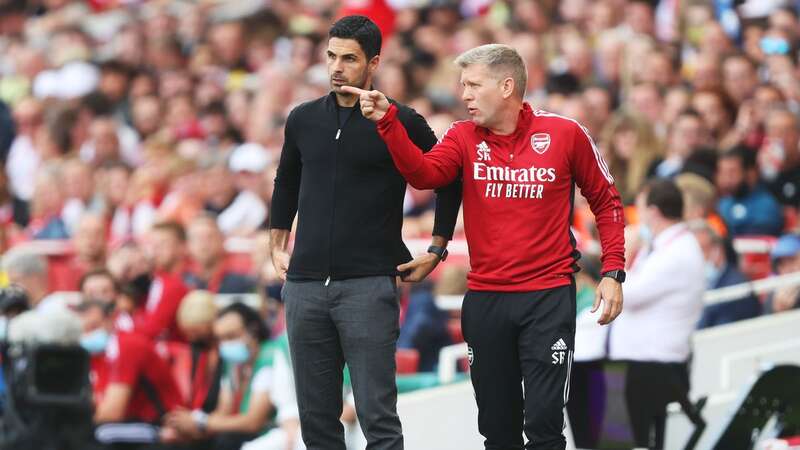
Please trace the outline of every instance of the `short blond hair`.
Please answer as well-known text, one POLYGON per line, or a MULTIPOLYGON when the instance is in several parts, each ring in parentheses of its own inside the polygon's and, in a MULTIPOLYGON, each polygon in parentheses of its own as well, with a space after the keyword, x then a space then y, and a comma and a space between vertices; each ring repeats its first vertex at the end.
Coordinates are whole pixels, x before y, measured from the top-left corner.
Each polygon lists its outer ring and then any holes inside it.
POLYGON ((455 63, 462 68, 477 64, 481 64, 485 65, 489 68, 491 73, 495 73, 501 76, 510 76, 514 82, 514 90, 519 98, 524 98, 527 82, 527 72, 524 61, 519 54, 513 47, 502 44, 486 44, 466 51, 460 55, 455 59, 455 63))
POLYGON ((691 173, 679 174, 675 179, 675 183, 682 192, 684 196, 684 206, 696 206, 701 208, 708 213, 713 210, 716 204, 717 194, 714 186, 711 182, 699 175, 691 173))
POLYGON ((205 290, 195 290, 188 293, 182 300, 177 313, 177 322, 181 327, 211 324, 216 319, 217 311, 214 294, 205 290))

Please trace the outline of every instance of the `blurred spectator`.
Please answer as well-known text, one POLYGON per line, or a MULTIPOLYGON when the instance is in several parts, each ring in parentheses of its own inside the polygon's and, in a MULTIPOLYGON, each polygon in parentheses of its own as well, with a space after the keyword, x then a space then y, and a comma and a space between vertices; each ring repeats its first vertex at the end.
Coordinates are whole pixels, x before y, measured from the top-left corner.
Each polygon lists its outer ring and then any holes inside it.
POLYGON ((86 212, 99 210, 99 203, 95 197, 94 174, 91 167, 80 161, 75 159, 71 159, 64 162, 62 167, 64 185, 63 185, 65 201, 61 216, 71 235, 75 233, 82 215, 86 212))
POLYGON ((6 102, 0 100, 0 160, 6 161, 9 153, 10 147, 15 137, 16 131, 16 127, 9 107, 6 102))
MULTIPOLYGON (((268 331, 262 320, 254 310, 240 303, 235 303, 223 309, 214 325, 214 330, 223 362, 224 371, 217 409, 210 415, 192 414, 186 411, 174 413, 168 416, 168 425, 183 435, 194 435, 199 428, 205 429, 206 435, 212 436, 215 442, 215 448, 236 448, 259 437, 268 425, 275 424, 264 436, 265 440, 276 439, 278 443, 263 448, 272 449, 295 448, 292 444, 299 439, 299 422, 293 384, 276 385, 280 381, 291 382, 288 352, 288 342, 284 337, 270 342, 268 331)), ((253 448, 262 448, 252 444, 253 448)), ((243 448, 252 448, 247 444, 243 448)))
POLYGON ((726 224, 731 236, 735 236, 751 234, 762 235, 777 235, 781 232, 783 225, 783 217, 781 207, 773 196, 760 181, 756 160, 756 153, 748 148, 740 146, 731 149, 722 154, 718 161, 717 182, 720 198, 718 205, 718 209, 726 224))
POLYGON ((104 217, 100 215, 88 213, 81 217, 74 236, 73 237, 76 263, 84 269, 84 271, 99 268, 105 266, 107 253, 107 243, 106 239, 107 233, 106 221, 104 217))
POLYGON ((728 137, 732 127, 736 111, 735 107, 722 91, 710 90, 696 91, 692 97, 692 108, 696 110, 700 115, 714 142, 718 144, 729 141, 733 138, 728 137))
POLYGON ((144 171, 133 172, 126 166, 122 164, 112 164, 105 169, 106 197, 107 207, 111 214, 111 238, 113 242, 124 242, 129 239, 138 239, 144 236, 155 221, 156 212, 155 207, 149 197, 150 183, 149 175, 144 171))
POLYGON ((184 391, 188 406, 193 410, 200 410, 206 413, 210 413, 216 409, 220 387, 221 367, 213 326, 217 316, 217 308, 214 302, 214 295, 208 291, 196 290, 188 293, 181 302, 177 316, 178 325, 189 343, 187 354, 189 362, 189 371, 184 373, 185 378, 177 381, 184 391))
POLYGON ((796 208, 800 205, 800 149, 798 145, 800 141, 800 122, 794 112, 783 109, 775 109, 767 113, 765 124, 765 136, 764 143, 758 154, 758 161, 761 175, 777 199, 784 205, 796 208))
POLYGON ((15 249, 4 254, 2 260, 2 267, 8 279, 9 284, 19 285, 26 293, 32 309, 40 309, 47 311, 60 306, 58 301, 55 297, 50 295, 51 291, 49 287, 47 260, 42 256, 23 249, 15 249))
POLYGON ((19 228, 15 222, 18 218, 19 214, 18 202, 14 200, 9 190, 7 175, 0 164, 0 254, 5 251, 14 234, 18 234, 19 228))
POLYGON ((742 105, 745 101, 751 98, 758 84, 757 68, 754 62, 745 55, 740 53, 735 53, 724 58, 722 70, 724 90, 728 97, 737 107, 742 105))
POLYGON ((156 350, 154 343, 145 337, 135 333, 115 332, 113 322, 112 309, 107 303, 89 300, 81 303, 78 307, 83 324, 83 336, 80 343, 91 355, 91 378, 93 387, 95 407, 94 419, 96 423, 121 422, 128 421, 152 423, 159 423, 164 414, 183 406, 180 394, 167 362, 156 350))
POLYGON ((169 340, 185 341, 177 325, 176 318, 180 303, 188 291, 188 287, 184 284, 181 274, 185 260, 185 250, 186 236, 183 227, 179 224, 172 222, 164 222, 154 225, 148 236, 147 248, 152 269, 152 282, 149 287, 143 315, 140 323, 136 324, 136 330, 151 338, 164 337, 169 340))
POLYGON ((678 174, 693 151, 709 141, 709 134, 699 114, 693 110, 685 110, 679 114, 670 126, 663 160, 658 161, 651 169, 650 174, 664 178, 669 178, 678 174))
POLYGON ((29 201, 33 195, 33 180, 41 158, 36 142, 41 139, 42 133, 44 109, 41 102, 32 98, 26 98, 19 101, 14 108, 13 116, 17 125, 16 135, 9 150, 6 168, 11 190, 15 197, 25 202, 29 201))
POLYGON ((267 211, 265 201, 259 196, 261 175, 270 162, 270 157, 266 150, 258 144, 248 143, 239 146, 230 154, 229 167, 231 173, 235 174, 234 180, 235 186, 238 191, 232 202, 219 213, 218 222, 220 229, 227 235, 249 235, 264 225, 267 217, 267 211))
POLYGON ((84 300, 90 300, 101 301, 113 306, 115 303, 118 293, 118 287, 116 281, 109 271, 103 268, 90 270, 82 276, 79 283, 79 288, 84 300))
POLYGON ((718 236, 727 236, 727 231, 724 221, 716 212, 717 195, 715 187, 712 183, 701 176, 691 173, 683 173, 675 178, 676 184, 683 194, 684 208, 684 220, 688 222, 699 220, 706 222, 714 231, 718 236))
MULTIPOLYGON (((689 222, 689 226, 703 251, 705 263, 706 289, 711 290, 726 287, 748 282, 747 278, 738 268, 738 258, 730 240, 726 241, 719 235, 703 220, 696 221, 689 222)), ((700 329, 734 322, 740 320, 756 317, 761 314, 761 304, 754 295, 750 294, 744 297, 706 306, 697 326, 700 329)))
POLYGON ((629 361, 625 391, 629 417, 637 447, 663 448, 663 434, 659 435, 655 430, 664 430, 667 403, 686 399, 688 392, 688 360, 690 353, 690 337, 702 313, 705 284, 703 251, 683 221, 683 201, 681 192, 671 180, 658 180, 648 184, 637 198, 637 207, 644 227, 653 237, 644 241, 635 240, 629 244, 638 250, 630 268, 628 281, 623 285, 626 311, 616 319, 610 330, 609 356, 612 360, 629 361))
POLYGON ((81 158, 96 167, 104 164, 121 160, 121 156, 120 143, 117 129, 118 125, 115 119, 110 116, 98 116, 93 119, 89 128, 89 139, 86 145, 81 150, 81 158))
POLYGON ((215 293, 229 294, 254 292, 255 284, 253 279, 230 269, 224 246, 224 237, 217 224, 216 220, 208 216, 199 216, 190 223, 188 230, 188 248, 193 262, 184 276, 186 283, 196 289, 205 289, 215 293))
POLYGON ((631 204, 646 179, 647 172, 653 162, 661 153, 660 143, 656 137, 649 122, 625 113, 616 113, 606 125, 603 131, 601 139, 601 149, 604 153, 604 158, 615 177, 615 184, 626 204, 631 204))
POLYGON ((61 168, 55 163, 50 163, 39 169, 34 181, 34 189, 30 204, 30 221, 24 231, 27 237, 34 239, 65 239, 69 237, 68 229, 61 215, 65 200, 62 190, 63 180, 61 168))
MULTIPOLYGON (((787 234, 780 237, 773 248, 771 255, 772 264, 776 275, 783 275, 800 271, 800 237, 795 234, 787 234)), ((780 287, 768 296, 764 304, 764 314, 770 314, 786 311, 800 307, 800 286, 789 286, 787 287, 780 287)))

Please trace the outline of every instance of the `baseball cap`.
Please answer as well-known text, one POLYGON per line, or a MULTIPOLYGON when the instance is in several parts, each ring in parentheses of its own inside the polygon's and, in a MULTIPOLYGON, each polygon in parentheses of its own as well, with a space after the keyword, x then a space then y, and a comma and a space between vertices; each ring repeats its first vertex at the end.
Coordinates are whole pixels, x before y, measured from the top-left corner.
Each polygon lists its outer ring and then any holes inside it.
POLYGON ((781 258, 794 256, 800 253, 800 236, 793 234, 787 234, 780 237, 776 242, 770 254, 772 261, 781 258))
POLYGON ((258 173, 266 169, 271 160, 271 156, 264 147, 256 143, 244 143, 235 148, 230 157, 229 162, 229 167, 232 172, 241 172, 245 171, 258 173))

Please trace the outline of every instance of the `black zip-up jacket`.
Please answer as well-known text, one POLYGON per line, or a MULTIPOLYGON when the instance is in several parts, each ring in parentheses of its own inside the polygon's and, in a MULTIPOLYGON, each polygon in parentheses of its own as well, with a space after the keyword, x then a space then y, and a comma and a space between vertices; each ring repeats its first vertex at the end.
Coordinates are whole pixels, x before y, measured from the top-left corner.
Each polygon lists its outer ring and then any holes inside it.
MULTIPOLYGON (((332 280, 384 275, 396 275, 398 265, 410 260, 411 256, 401 237, 406 182, 395 167, 385 144, 378 134, 375 123, 364 117, 357 104, 344 123, 340 123, 339 107, 333 92, 326 96, 300 105, 289 114, 285 128, 285 140, 276 177, 270 213, 270 228, 290 230, 296 213, 298 221, 293 251, 287 275, 292 280, 332 280)), ((433 234, 451 239, 461 201, 461 183, 457 182, 438 191, 433 234)), ((423 117, 410 108, 392 101, 399 106, 399 116, 413 142, 427 152, 436 142, 436 137, 423 117)))

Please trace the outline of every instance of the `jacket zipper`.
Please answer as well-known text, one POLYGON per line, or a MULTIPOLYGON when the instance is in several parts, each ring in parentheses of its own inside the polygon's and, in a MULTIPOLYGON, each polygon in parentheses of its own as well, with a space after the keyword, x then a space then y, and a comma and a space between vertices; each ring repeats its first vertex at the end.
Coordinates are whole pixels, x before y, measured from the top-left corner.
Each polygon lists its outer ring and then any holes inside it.
POLYGON ((339 138, 340 138, 342 130, 352 116, 355 110, 358 106, 353 107, 344 122, 345 123, 340 123, 339 107, 338 102, 334 105, 336 106, 337 131, 335 136, 336 146, 336 152, 334 156, 333 173, 332 200, 331 205, 332 209, 331 224, 329 232, 329 257, 328 274, 323 284, 327 287, 330 283, 332 278, 332 266, 334 259, 334 243, 333 243, 335 219, 337 172, 338 164, 338 158, 341 147, 339 138))

